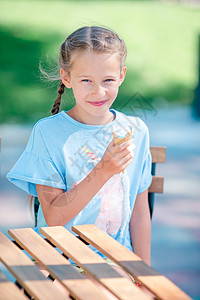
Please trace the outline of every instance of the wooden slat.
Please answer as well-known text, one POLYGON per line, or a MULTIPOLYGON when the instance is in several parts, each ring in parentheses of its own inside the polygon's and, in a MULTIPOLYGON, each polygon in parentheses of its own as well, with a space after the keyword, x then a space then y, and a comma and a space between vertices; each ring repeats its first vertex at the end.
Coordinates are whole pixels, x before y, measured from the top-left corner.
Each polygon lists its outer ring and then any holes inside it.
POLYGON ((164 179, 162 176, 153 176, 152 178, 152 182, 148 190, 149 193, 163 193, 164 179))
POLYGON ((96 227, 95 225, 81 225, 77 226, 73 226, 72 229, 77 234, 86 241, 98 249, 108 257, 124 268, 127 271, 137 280, 143 284, 147 288, 160 299, 171 300, 187 300, 192 298, 187 295, 179 288, 167 278, 151 268, 146 264, 136 255, 123 246, 104 232, 96 227))
POLYGON ((45 277, 28 257, 16 246, 2 233, 0 231, 0 259, 1 261, 13 275, 24 289, 32 296, 33 296, 37 299, 43 300, 50 299, 54 300, 57 299, 69 299, 55 287, 51 281, 45 277))
POLYGON ((70 292, 71 295, 77 299, 87 300, 95 299, 99 300, 106 299, 105 295, 97 288, 97 286, 84 276, 77 271, 63 256, 45 241, 44 241, 42 237, 37 234, 33 229, 29 228, 24 228, 20 229, 13 229, 8 231, 14 240, 21 246, 40 264, 47 269, 50 274, 53 278, 56 278, 66 286, 70 292))
POLYGON ((0 300, 26 300, 28 299, 19 289, 15 284, 6 278, 4 274, 0 271, 0 300))
POLYGON ((55 227, 44 227, 40 229, 41 233, 46 236, 48 240, 59 248, 59 249, 76 263, 82 267, 82 268, 114 294, 114 295, 120 299, 136 299, 150 299, 143 292, 128 279, 123 277, 109 265, 105 261, 105 260, 78 239, 71 233, 61 226, 55 227))
POLYGON ((155 163, 164 163, 166 160, 166 147, 159 147, 151 146, 150 149, 152 157, 152 162, 155 163))

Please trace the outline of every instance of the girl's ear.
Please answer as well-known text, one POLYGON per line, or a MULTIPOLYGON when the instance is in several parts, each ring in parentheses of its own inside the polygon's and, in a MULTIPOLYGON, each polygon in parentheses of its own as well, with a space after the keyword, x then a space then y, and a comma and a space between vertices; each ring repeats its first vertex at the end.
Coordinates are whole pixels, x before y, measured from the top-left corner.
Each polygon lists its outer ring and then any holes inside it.
POLYGON ((127 69, 127 66, 123 66, 122 70, 120 74, 120 78, 119 82, 120 82, 119 86, 122 84, 125 78, 126 73, 127 69))
POLYGON ((61 68, 60 71, 60 73, 61 79, 63 83, 66 87, 70 89, 71 87, 69 72, 68 72, 65 70, 61 68))

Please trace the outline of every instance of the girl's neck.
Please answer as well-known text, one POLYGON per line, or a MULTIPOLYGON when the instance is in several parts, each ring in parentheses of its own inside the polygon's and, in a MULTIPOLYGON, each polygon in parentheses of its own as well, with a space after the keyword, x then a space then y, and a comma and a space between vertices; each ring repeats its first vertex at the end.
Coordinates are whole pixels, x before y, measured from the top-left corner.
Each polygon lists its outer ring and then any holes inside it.
POLYGON ((66 112, 69 116, 80 123, 86 124, 89 125, 103 125, 107 124, 111 122, 115 119, 115 115, 110 111, 109 111, 105 114, 103 116, 99 117, 88 115, 86 119, 86 117, 83 118, 79 112, 73 108, 72 109, 66 112))

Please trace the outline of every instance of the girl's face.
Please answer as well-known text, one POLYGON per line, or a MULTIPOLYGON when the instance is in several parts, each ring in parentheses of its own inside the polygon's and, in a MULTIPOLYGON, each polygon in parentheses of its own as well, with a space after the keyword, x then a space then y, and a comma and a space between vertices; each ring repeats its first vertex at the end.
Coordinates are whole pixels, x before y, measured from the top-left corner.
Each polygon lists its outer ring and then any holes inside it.
POLYGON ((61 69, 61 79, 67 88, 72 88, 76 102, 75 106, 68 113, 76 120, 83 123, 93 125, 102 125, 108 123, 113 115, 109 110, 110 107, 116 98, 118 93, 118 90, 124 79, 126 71, 126 66, 120 71, 120 62, 118 54, 100 53, 94 52, 84 52, 77 55, 74 59, 70 73, 69 75, 65 70, 61 69))

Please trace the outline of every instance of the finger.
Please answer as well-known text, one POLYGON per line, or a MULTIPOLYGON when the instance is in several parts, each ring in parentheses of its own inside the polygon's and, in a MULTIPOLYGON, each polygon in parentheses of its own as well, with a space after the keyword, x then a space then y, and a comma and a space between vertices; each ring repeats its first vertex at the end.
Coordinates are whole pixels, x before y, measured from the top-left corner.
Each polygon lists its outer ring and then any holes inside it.
POLYGON ((109 144, 107 148, 110 148, 115 146, 114 138, 109 144))
POLYGON ((135 148, 136 147, 134 143, 133 143, 126 148, 126 149, 131 152, 133 152, 133 151, 135 148))
POLYGON ((127 167, 131 164, 132 160, 130 161, 129 161, 125 164, 124 164, 123 168, 123 172, 126 168, 127 170, 127 167))
MULTIPOLYGON (((106 151, 104 152, 112 152, 115 146, 114 141, 113 139, 108 145, 106 151)), ((115 152, 115 151, 114 150, 114 152, 115 152)))
POLYGON ((132 159, 128 159, 130 160, 125 161, 122 166, 122 171, 123 171, 129 166, 132 161, 132 159))
POLYGON ((120 159, 119 164, 120 166, 124 167, 124 165, 129 164, 130 164, 133 158, 133 154, 131 153, 130 153, 124 157, 120 159))
POLYGON ((118 156, 119 160, 121 157, 121 159, 125 157, 129 157, 127 156, 133 157, 134 153, 134 150, 135 146, 133 145, 131 145, 129 146, 123 150, 119 152, 113 154, 116 156, 118 156))
POLYGON ((122 143, 123 144, 117 145, 115 145, 115 149, 117 153, 118 152, 122 151, 132 144, 133 143, 133 139, 131 139, 127 141, 122 143))

